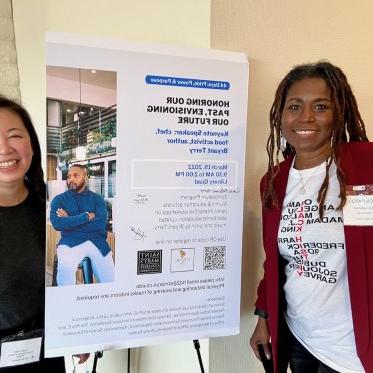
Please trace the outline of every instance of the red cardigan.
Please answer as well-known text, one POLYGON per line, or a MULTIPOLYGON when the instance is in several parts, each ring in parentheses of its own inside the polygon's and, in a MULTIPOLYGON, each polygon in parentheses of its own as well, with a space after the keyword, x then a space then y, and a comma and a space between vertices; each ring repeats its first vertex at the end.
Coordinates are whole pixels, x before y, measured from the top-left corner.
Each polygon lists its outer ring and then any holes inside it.
MULTIPOLYGON (((344 226, 346 245, 347 268, 353 321, 357 352, 366 373, 373 373, 373 226, 344 226)), ((268 312, 270 333, 275 367, 275 371, 278 372, 279 348, 279 322, 281 318, 280 301, 283 301, 280 290, 279 250, 277 240, 281 212, 281 208, 262 209, 263 229, 263 243, 266 255, 266 259, 264 263, 264 276, 258 287, 258 297, 256 303, 257 308, 268 312)), ((341 150, 341 166, 346 175, 346 185, 358 185, 373 184, 373 143, 344 143, 341 150)), ((280 206, 282 206, 286 191, 288 177, 293 157, 290 157, 280 164, 280 170, 274 181, 274 185, 280 206)), ((261 192, 263 192, 265 176, 261 182, 261 192)))

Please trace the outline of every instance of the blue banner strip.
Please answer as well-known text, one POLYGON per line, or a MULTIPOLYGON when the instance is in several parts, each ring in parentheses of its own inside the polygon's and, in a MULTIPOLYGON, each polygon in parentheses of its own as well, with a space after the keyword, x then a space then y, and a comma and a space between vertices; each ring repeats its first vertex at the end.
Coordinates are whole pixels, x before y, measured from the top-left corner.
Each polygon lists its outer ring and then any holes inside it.
POLYGON ((214 89, 225 90, 230 90, 230 83, 225 81, 219 81, 196 79, 188 78, 170 77, 162 76, 146 75, 145 80, 147 84, 159 85, 176 86, 190 88, 214 89))

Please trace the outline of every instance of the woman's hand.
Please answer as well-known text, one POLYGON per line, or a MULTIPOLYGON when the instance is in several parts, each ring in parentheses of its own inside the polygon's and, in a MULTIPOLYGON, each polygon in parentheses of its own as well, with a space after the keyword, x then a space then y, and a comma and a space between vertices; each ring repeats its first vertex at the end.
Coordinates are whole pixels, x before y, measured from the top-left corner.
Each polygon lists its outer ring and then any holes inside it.
POLYGON ((264 351, 267 358, 268 359, 272 358, 271 357, 271 353, 269 347, 269 341, 270 335, 269 331, 268 322, 267 320, 261 317, 258 317, 258 321, 255 329, 250 339, 250 344, 256 357, 260 360, 259 352, 258 349, 258 345, 263 345, 264 351))

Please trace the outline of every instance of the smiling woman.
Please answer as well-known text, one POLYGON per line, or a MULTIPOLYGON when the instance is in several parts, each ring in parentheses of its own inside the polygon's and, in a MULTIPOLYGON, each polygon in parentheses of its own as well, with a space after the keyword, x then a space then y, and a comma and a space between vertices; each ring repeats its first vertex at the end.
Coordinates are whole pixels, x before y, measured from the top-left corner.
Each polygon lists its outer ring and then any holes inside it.
POLYGON ((296 169, 302 169, 311 168, 320 164, 330 155, 330 141, 333 125, 333 107, 330 90, 323 79, 319 78, 307 78, 294 83, 288 92, 285 103, 281 120, 281 127, 282 133, 287 142, 293 147, 297 155, 295 165, 296 169))
POLYGON ((65 371, 63 358, 53 359, 44 359, 41 348, 44 320, 44 285, 45 231, 45 186, 41 164, 41 155, 39 143, 29 115, 23 107, 12 101, 0 96, 0 251, 1 255, 0 266, 0 338, 1 342, 0 373, 15 372, 19 373, 26 372, 52 371, 57 373, 65 371), (25 348, 22 354, 16 353, 20 340, 29 344, 30 348, 25 348))
POLYGON ((0 109, 0 191, 0 204, 4 205, 22 202, 28 193, 27 187, 24 182, 24 178, 31 164, 33 154, 30 137, 22 121, 18 115, 6 109, 0 109))
POLYGON ((0 180, 0 205, 15 205, 27 196, 29 188, 37 193, 41 199, 45 199, 45 184, 43 178, 43 171, 41 165, 41 154, 38 139, 30 118, 27 112, 18 104, 3 97, 0 97, 0 180))
POLYGON ((360 188, 373 185, 373 144, 368 141, 355 98, 344 74, 341 69, 327 62, 301 65, 291 70, 279 84, 270 113, 270 134, 267 145, 269 160, 268 170, 261 182, 261 191, 263 207, 263 235, 266 257, 264 277, 259 286, 255 313, 260 317, 250 341, 254 354, 260 359, 259 351, 262 344, 264 353, 269 359, 273 353, 274 372, 286 372, 289 363, 292 373, 343 372, 373 372, 373 265, 373 226, 368 224, 364 227, 344 225, 346 209, 342 211, 347 199, 346 189, 360 188), (285 161, 279 162, 279 152, 283 154, 285 161))
MULTIPOLYGON (((344 206, 346 200, 345 193, 345 183, 343 179, 343 172, 340 166, 340 156, 341 144, 349 141, 354 142, 368 141, 365 130, 365 126, 358 109, 357 102, 345 75, 341 69, 328 62, 321 62, 314 64, 308 64, 297 66, 287 74, 278 86, 273 104, 270 113, 270 123, 271 131, 267 144, 267 151, 269 156, 268 183, 264 191, 263 199, 265 207, 277 206, 278 200, 272 184, 278 170, 280 150, 285 159, 295 155, 295 169, 305 169, 318 165, 327 160, 325 178, 318 195, 319 205, 323 204, 328 188, 328 177, 330 168, 333 162, 337 165, 337 175, 341 191, 341 201, 340 208, 344 206)), ((321 217, 324 210, 320 209, 321 217)))

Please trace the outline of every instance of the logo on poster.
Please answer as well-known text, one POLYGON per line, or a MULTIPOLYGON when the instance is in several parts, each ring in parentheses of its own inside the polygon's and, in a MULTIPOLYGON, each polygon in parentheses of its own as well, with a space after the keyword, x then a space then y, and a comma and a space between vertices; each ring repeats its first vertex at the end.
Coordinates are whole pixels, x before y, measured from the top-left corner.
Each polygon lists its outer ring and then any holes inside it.
POLYGON ((162 250, 147 250, 143 251, 137 251, 137 274, 141 274, 162 273, 162 250))
POLYGON ((172 249, 171 252, 171 272, 193 271, 194 269, 194 248, 179 248, 177 249, 172 249))

